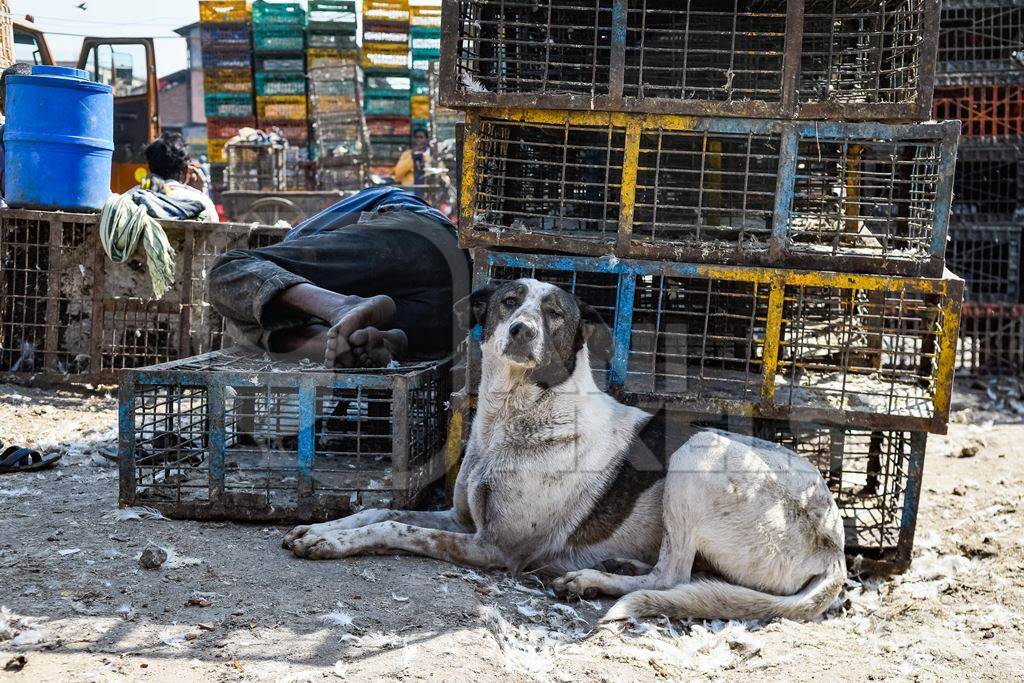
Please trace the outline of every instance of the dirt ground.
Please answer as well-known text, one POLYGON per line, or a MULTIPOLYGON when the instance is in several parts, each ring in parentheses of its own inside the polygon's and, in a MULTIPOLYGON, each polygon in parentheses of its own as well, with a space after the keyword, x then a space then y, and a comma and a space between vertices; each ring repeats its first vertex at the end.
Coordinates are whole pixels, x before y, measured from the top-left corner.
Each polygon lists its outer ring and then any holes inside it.
POLYGON ((815 623, 685 623, 651 619, 616 635, 592 627, 611 601, 560 603, 528 578, 473 572, 430 560, 394 557, 315 562, 295 559, 278 545, 285 528, 145 519, 117 513, 117 468, 100 454, 115 448, 116 401, 110 396, 0 385, 0 441, 61 449, 65 454, 59 467, 44 473, 0 476, 0 681, 203 681, 439 680, 454 681, 747 679, 826 680, 934 679, 1022 680, 1024 669, 1024 462, 1024 424, 1019 414, 985 411, 985 394, 958 393, 949 436, 930 438, 913 566, 906 575, 884 580, 853 578, 827 618, 815 623), (149 541, 172 550, 161 569, 141 570, 136 558, 149 541))

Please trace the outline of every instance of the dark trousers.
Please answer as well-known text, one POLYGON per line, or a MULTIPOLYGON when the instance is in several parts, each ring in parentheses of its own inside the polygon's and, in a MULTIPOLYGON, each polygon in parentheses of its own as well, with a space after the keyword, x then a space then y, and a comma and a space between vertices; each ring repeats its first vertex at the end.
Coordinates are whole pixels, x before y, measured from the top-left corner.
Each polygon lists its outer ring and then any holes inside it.
POLYGON ((283 290, 304 282, 341 294, 361 296, 387 295, 396 302, 396 317, 387 327, 401 329, 408 337, 411 357, 438 357, 451 353, 460 338, 453 310, 455 302, 469 295, 470 282, 468 261, 451 228, 424 214, 396 208, 362 216, 358 222, 253 250, 232 250, 218 257, 209 273, 211 305, 229 322, 228 330, 235 341, 266 349, 270 333, 322 321, 309 318, 268 317, 264 312, 268 303, 283 290))

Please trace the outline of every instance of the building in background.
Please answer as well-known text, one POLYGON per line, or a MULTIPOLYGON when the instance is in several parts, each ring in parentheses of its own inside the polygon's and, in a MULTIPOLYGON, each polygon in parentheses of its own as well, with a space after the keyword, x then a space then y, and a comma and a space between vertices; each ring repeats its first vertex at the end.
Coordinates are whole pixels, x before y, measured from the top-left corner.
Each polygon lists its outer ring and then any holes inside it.
POLYGON ((177 130, 183 135, 193 155, 207 154, 207 131, 204 104, 203 69, 199 22, 191 24, 175 29, 175 33, 180 34, 186 41, 188 54, 188 68, 174 73, 160 79, 159 92, 159 106, 161 130, 177 130))

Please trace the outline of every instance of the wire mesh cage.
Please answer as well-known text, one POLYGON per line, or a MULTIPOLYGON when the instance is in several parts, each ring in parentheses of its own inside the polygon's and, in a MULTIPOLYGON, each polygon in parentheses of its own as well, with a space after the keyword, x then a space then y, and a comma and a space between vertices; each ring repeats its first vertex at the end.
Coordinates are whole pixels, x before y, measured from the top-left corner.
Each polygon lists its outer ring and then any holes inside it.
POLYGON ((544 111, 488 110, 468 115, 462 179, 460 237, 464 245, 481 245, 599 255, 614 251, 620 257, 682 259, 935 276, 941 273, 958 132, 956 122, 912 125, 812 123, 544 111))
POLYGON ((367 124, 362 105, 362 72, 357 62, 353 61, 344 65, 318 68, 310 72, 310 115, 313 129, 317 184, 322 189, 360 189, 366 185, 369 179, 370 145, 367 124))
POLYGON ((938 43, 937 72, 943 75, 990 75, 1004 77, 1016 71, 1020 72, 1024 66, 1019 61, 1024 49, 1024 2, 1020 0, 943 0, 938 43))
POLYGON ((448 361, 440 361, 379 370, 326 371, 322 366, 274 361, 229 350, 123 373, 119 391, 120 504, 149 505, 172 517, 277 522, 323 521, 367 507, 412 506, 427 486, 445 473, 444 445, 447 425, 448 361))
POLYGON ((207 272, 217 256, 231 248, 251 248, 277 242, 286 230, 227 224, 208 224, 189 221, 161 221, 176 256, 175 282, 162 299, 152 299, 150 279, 142 254, 122 265, 108 261, 99 243, 98 215, 5 209, 0 215, 0 377, 25 380, 31 378, 108 382, 115 379, 117 370, 162 362, 220 348, 223 341, 223 321, 206 302, 207 272))
POLYGON ((957 368, 964 373, 981 376, 990 375, 1021 375, 1024 371, 1024 304, 964 303, 957 360, 957 368))
POLYGON ((1021 266, 1023 227, 1019 224, 996 225, 980 224, 954 224, 950 232, 950 238, 947 248, 948 267, 965 281, 965 299, 974 302, 995 302, 1018 303, 1021 299, 1021 266))
POLYGON ((1019 139, 1024 135, 1024 78, 1020 83, 978 84, 935 87, 933 103, 933 118, 937 120, 961 120, 962 135, 971 138, 996 140, 1019 139))
POLYGON ((227 183, 229 191, 255 190, 278 191, 286 190, 287 174, 287 161, 288 141, 282 140, 258 139, 260 140, 238 140, 225 145, 227 164, 227 183))
MULTIPOLYGON (((475 283, 531 277, 565 287, 596 308, 610 328, 612 353, 591 358, 608 369, 594 373, 597 382, 628 402, 652 399, 699 402, 711 411, 778 419, 837 421, 852 426, 945 432, 949 407, 963 282, 949 273, 941 279, 906 278, 744 267, 513 253, 475 250, 475 283)), ((472 344, 467 367, 468 385, 475 390, 479 381, 479 347, 472 344)))
POLYGON ((964 222, 1011 222, 1024 215, 1024 148, 1015 144, 963 144, 958 148, 955 169, 955 177, 952 213, 956 220, 964 222))
POLYGON ((458 0, 444 5, 442 53, 442 103, 452 107, 492 106, 525 108, 596 109, 639 112, 752 117, 924 120, 929 115, 938 25, 939 0, 857 0, 839 3, 829 0, 598 0, 577 4, 546 0, 458 0))

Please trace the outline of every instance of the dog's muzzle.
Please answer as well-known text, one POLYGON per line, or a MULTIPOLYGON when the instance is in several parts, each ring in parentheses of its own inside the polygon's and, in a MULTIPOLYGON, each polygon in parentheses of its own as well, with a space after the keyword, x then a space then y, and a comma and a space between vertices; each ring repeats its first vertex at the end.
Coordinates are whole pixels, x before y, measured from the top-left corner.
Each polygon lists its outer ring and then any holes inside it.
POLYGON ((525 364, 535 363, 537 359, 535 347, 538 334, 536 326, 526 321, 514 321, 508 329, 508 339, 503 353, 506 357, 514 362, 525 364))

